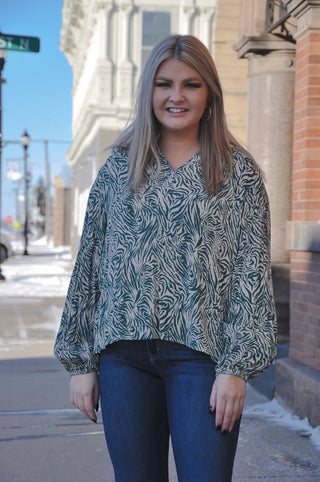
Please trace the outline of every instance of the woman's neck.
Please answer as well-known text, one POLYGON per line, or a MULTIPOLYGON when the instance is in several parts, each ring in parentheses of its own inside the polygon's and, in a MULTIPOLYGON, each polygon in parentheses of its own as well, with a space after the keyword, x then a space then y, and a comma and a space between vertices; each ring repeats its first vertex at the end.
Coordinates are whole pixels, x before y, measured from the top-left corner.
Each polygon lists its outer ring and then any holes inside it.
POLYGON ((163 154, 173 169, 175 170, 189 160, 199 149, 199 142, 198 138, 194 139, 189 139, 185 137, 173 136, 166 136, 160 139, 160 149, 163 154))

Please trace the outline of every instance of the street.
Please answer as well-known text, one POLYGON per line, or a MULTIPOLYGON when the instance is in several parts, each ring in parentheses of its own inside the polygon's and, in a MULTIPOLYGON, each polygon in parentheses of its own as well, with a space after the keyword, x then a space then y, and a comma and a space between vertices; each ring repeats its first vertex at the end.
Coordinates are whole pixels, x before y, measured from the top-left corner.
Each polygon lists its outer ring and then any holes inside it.
MULTIPOLYGON (((65 253, 34 246, 28 259, 20 255, 13 256, 2 268, 7 280, 0 285, 0 377, 1 389, 0 412, 0 478, 2 482, 16 481, 21 482, 48 482, 52 481, 69 482, 113 482, 113 472, 106 448, 100 413, 97 425, 91 422, 73 408, 69 400, 69 377, 52 353, 54 340, 64 302, 65 288, 61 283, 61 293, 57 288, 57 276, 70 276, 71 260, 65 253), (27 293, 33 285, 34 296, 22 296, 23 289, 22 277, 26 286, 27 293), (45 281, 45 293, 41 291, 41 276, 45 281), (44 273, 40 272, 44 263, 47 267, 44 273), (57 267, 65 267, 57 274, 57 267)), ((312 428, 307 422, 300 419, 289 411, 254 388, 254 384, 248 384, 248 394, 241 427, 239 443, 236 458, 233 481, 256 481, 265 480, 294 482, 302 479, 306 482, 320 480, 320 427, 312 428)), ((172 453, 170 451, 170 482, 177 481, 172 453)))

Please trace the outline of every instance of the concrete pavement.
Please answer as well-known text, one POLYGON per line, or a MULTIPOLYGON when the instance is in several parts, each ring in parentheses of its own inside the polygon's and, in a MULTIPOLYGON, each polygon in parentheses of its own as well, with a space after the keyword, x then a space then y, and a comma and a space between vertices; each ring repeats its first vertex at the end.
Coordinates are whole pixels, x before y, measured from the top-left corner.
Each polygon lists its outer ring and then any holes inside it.
MULTIPOLYGON (((100 414, 97 424, 93 424, 70 405, 68 391, 68 376, 58 362, 51 356, 34 357, 40 346, 42 355, 48 349, 48 356, 52 346, 48 343, 31 344, 25 351, 26 358, 11 359, 6 357, 0 361, 0 381, 1 387, 0 420, 1 431, 0 442, 0 481, 5 482, 13 481, 26 482, 71 482, 110 482, 114 481, 111 463, 106 448, 100 414)), ((262 480, 294 482, 303 478, 305 482, 320 480, 320 453, 311 442, 308 433, 304 430, 292 430, 277 424, 250 410, 267 402, 266 398, 249 386, 245 413, 244 413, 235 465, 233 481, 258 481, 262 480)), ((170 460, 170 482, 177 482, 172 454, 170 460)))
MULTIPOLYGON (((113 482, 113 472, 106 448, 100 414, 97 425, 90 422, 70 405, 68 392, 69 376, 52 355, 54 332, 63 304, 63 298, 40 298, 2 297, 0 288, 0 385, 1 389, 0 404, 0 481, 5 482, 13 481, 24 482, 48 482, 52 481, 67 482, 113 482)), ((320 450, 312 443, 311 438, 317 431, 296 419, 287 411, 282 411, 275 401, 270 401, 272 395, 273 371, 272 367, 265 376, 266 396, 262 394, 258 384, 259 391, 249 384, 246 405, 241 426, 239 443, 236 457, 233 482, 262 480, 294 482, 304 478, 304 482, 320 481, 320 450)), ((170 482, 177 482, 173 458, 170 453, 170 482)))

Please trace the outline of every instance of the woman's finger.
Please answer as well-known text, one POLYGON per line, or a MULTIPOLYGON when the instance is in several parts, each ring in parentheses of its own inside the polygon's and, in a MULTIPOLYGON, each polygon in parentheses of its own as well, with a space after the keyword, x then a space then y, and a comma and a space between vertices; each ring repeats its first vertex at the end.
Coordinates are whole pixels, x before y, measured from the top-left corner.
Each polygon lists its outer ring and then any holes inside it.
POLYGON ((236 376, 221 374, 217 376, 212 389, 210 400, 210 404, 215 406, 216 410, 216 425, 217 429, 222 429, 224 434, 232 430, 236 420, 240 418, 243 409, 246 390, 246 385, 244 380, 236 376))
POLYGON ((216 404, 216 420, 215 418, 216 426, 217 430, 221 430, 223 426, 223 424, 225 413, 226 401, 223 397, 219 396, 219 392, 218 394, 216 404))
POLYGON ((90 372, 92 373, 75 375, 71 377, 70 390, 70 399, 74 406, 77 408, 89 418, 96 423, 97 417, 95 412, 95 408, 98 407, 99 397, 99 387, 97 374, 94 372, 90 372))

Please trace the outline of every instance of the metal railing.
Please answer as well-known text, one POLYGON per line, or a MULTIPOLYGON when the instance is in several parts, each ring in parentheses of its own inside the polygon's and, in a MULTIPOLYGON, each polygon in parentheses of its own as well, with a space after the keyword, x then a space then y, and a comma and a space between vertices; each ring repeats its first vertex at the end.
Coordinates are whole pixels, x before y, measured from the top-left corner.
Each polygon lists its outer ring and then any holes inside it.
POLYGON ((283 0, 267 0, 266 25, 266 30, 268 33, 272 33, 281 37, 288 41, 295 43, 295 41, 288 27, 287 23, 290 18, 290 14, 288 13, 287 6, 283 0))

